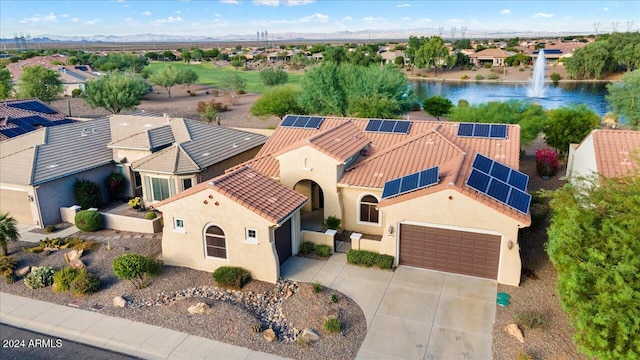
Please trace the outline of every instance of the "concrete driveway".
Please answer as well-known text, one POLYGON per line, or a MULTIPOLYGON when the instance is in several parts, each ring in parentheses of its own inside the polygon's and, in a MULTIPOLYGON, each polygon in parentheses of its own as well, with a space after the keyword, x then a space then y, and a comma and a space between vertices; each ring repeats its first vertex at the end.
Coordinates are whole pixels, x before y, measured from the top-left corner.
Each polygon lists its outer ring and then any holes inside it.
POLYGON ((413 268, 399 267, 396 272, 363 268, 346 264, 346 254, 335 253, 327 262, 292 256, 281 268, 281 276, 303 282, 319 282, 325 286, 335 289, 352 298, 362 308, 367 320, 368 332, 358 354, 358 359, 491 359, 491 331, 495 319, 497 282, 488 280, 413 268))

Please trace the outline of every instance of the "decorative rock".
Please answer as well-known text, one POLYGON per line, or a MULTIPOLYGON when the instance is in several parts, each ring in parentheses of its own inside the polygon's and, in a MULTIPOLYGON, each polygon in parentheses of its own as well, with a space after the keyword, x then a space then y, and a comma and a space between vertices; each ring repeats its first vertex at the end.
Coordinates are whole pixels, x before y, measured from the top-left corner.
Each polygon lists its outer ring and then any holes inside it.
POLYGON ((72 250, 66 253, 65 252, 65 257, 67 260, 67 262, 69 262, 74 259, 80 259, 83 253, 83 250, 81 249, 79 250, 72 250))
POLYGON ((509 335, 513 336, 518 339, 521 343, 524 343, 524 337, 522 332, 518 326, 517 324, 508 324, 504 329, 504 331, 508 333, 509 335))
POLYGON ((337 308, 331 308, 325 316, 324 318, 325 320, 332 319, 337 319, 339 318, 340 310, 337 308))
POLYGON ((203 313, 211 307, 209 305, 205 303, 200 302, 196 304, 189 307, 187 311, 191 314, 193 315, 195 314, 199 314, 203 313))
POLYGON ((272 342, 276 340, 277 338, 277 337, 273 329, 270 328, 265 330, 262 332, 263 336, 268 342, 272 342))
POLYGON ((73 259, 69 261, 69 265, 74 269, 78 270, 84 268, 85 268, 85 264, 79 259, 73 259))
POLYGON ((320 337, 317 332, 313 329, 309 328, 305 328, 302 332, 301 337, 304 341, 309 342, 313 342, 317 341, 321 338, 320 337))
POLYGON ((126 301, 123 297, 119 296, 117 296, 113 298, 112 302, 113 306, 125 308, 123 307, 126 307, 126 301))
POLYGON ((29 273, 31 269, 30 266, 27 266, 14 271, 16 276, 20 278, 25 276, 29 273))
POLYGON ((293 295, 293 291, 289 289, 288 289, 286 294, 286 298, 288 298, 292 296, 293 295))

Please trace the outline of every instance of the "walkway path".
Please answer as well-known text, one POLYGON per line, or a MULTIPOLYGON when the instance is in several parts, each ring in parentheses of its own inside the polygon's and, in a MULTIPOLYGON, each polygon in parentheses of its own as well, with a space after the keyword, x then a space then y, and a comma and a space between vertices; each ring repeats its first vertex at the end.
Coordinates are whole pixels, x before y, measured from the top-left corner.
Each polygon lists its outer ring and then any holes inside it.
POLYGON ((337 290, 352 298, 363 310, 367 320, 368 331, 357 359, 491 359, 492 326, 495 319, 497 285, 494 281, 414 268, 400 267, 395 272, 363 268, 346 264, 346 254, 335 253, 327 262, 292 256, 283 266, 281 276, 304 282, 317 282, 337 290))

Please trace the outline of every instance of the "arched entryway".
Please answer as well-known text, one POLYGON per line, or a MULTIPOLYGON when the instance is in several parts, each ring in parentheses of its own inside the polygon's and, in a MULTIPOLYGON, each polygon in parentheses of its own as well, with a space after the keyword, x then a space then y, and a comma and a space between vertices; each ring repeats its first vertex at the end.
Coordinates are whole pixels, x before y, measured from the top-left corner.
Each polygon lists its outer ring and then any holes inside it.
POLYGON ((309 199, 309 202, 302 208, 300 213, 301 221, 301 229, 303 230, 322 231, 322 224, 324 220, 324 194, 322 188, 314 181, 306 179, 298 182, 294 185, 294 190, 300 193, 309 199))

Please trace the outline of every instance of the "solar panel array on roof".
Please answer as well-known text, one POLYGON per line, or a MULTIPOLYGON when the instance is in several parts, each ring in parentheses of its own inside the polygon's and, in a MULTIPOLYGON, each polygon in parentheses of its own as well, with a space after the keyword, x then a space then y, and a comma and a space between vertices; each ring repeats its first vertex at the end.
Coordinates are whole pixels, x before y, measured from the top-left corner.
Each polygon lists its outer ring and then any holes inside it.
POLYGON ((18 118, 13 118, 9 119, 10 126, 7 125, 1 128, 0 127, 0 132, 9 138, 15 137, 29 132, 37 129, 41 127, 46 127, 70 123, 73 123, 74 121, 70 119, 63 119, 55 121, 51 121, 46 119, 35 115, 33 116, 18 118))
POLYGON ((24 110, 33 111, 48 114, 54 114, 58 112, 49 107, 37 101, 22 101, 24 102, 8 103, 7 106, 8 106, 24 110))
POLYGON ((505 204, 524 214, 528 213, 531 200, 531 196, 525 192, 528 182, 528 176, 505 165, 488 158, 482 155, 477 154, 472 165, 472 170, 466 184, 470 187, 480 192, 505 204))
POLYGON ((485 138, 506 139, 507 135, 507 125, 503 124, 495 124, 473 123, 460 123, 458 129, 457 137, 476 137, 485 138))
POLYGON ((364 131, 371 132, 381 132, 403 134, 407 134, 409 130, 411 125, 411 121, 395 120, 370 119, 364 131))
POLYGON ((290 127, 312 129, 318 129, 324 119, 323 117, 290 115, 286 115, 280 125, 282 127, 290 127))
POLYGON ((387 198, 430 186, 438 183, 439 179, 439 167, 437 166, 408 175, 388 181, 384 184, 382 198, 387 198))

